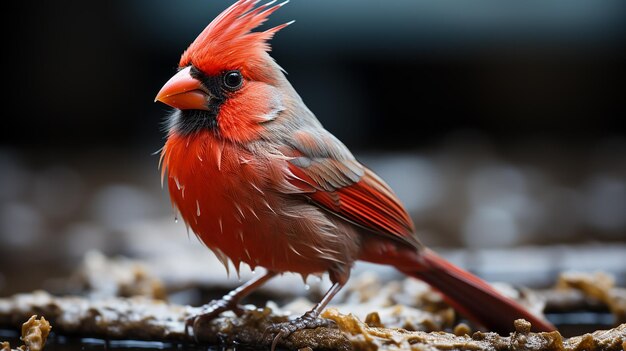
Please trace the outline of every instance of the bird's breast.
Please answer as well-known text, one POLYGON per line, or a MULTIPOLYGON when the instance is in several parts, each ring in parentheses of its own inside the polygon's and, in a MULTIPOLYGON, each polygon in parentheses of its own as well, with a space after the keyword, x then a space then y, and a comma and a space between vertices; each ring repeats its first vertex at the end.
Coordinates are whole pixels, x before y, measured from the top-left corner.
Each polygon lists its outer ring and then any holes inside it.
MULTIPOLYGON (((317 235, 337 237, 334 225, 322 214, 308 204, 275 190, 284 181, 282 172, 283 162, 256 155, 234 144, 224 141, 210 132, 187 136, 171 135, 164 147, 162 165, 167 176, 167 182, 171 200, 187 224, 200 239, 219 256, 223 254, 234 262, 236 268, 241 261, 253 266, 261 266, 277 271, 293 271, 306 274, 323 272, 339 258, 331 257, 337 249, 332 247, 327 250, 321 245, 315 243, 321 240, 317 235)), ((328 244, 334 246, 343 245, 327 240, 328 244)), ((338 257, 345 254, 336 253, 338 257)))

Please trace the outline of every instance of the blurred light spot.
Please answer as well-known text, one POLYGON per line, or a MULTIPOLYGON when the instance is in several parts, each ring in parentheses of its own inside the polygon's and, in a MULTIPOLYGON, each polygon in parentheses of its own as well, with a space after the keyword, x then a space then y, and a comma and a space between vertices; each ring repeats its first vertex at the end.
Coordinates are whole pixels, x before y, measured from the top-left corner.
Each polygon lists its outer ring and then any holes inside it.
POLYGON ((20 166, 18 160, 14 156, 9 153, 4 151, 0 151, 0 201, 13 200, 17 198, 24 193, 29 176, 20 166))
POLYGON ((43 234, 43 220, 40 214, 33 208, 24 204, 18 203, 10 203, 0 207, 0 243, 7 246, 11 246, 19 248, 24 248, 29 246, 38 244, 43 234))
MULTIPOLYGON (((491 233, 495 236, 514 234, 526 235, 536 230, 540 225, 543 215, 544 206, 529 194, 529 186, 527 177, 517 168, 505 165, 480 168, 471 174, 468 179, 467 191, 469 195, 470 207, 481 209, 486 207, 499 209, 501 213, 505 213, 512 219, 512 223, 516 223, 516 230, 501 234, 492 229, 491 233)), ((509 239, 499 238, 504 242, 508 242, 509 239)), ((475 220, 469 219, 469 224, 475 220)), ((510 241, 515 243, 517 240, 510 241)))
POLYGON ((502 247, 512 246, 517 242, 518 230, 515 220, 511 213, 501 208, 495 207, 481 207, 471 213, 466 220, 463 230, 463 239, 468 247, 477 248, 502 247))
POLYGON ((79 208, 80 202, 84 188, 82 180, 78 174, 71 169, 59 167, 49 169, 38 175, 34 183, 34 198, 35 202, 45 215, 55 218, 67 218, 76 212, 79 208))
POLYGON ((626 185, 624 181, 609 177, 597 176, 590 181, 586 190, 586 208, 585 215, 588 223, 598 228, 606 230, 621 230, 626 228, 626 185))
POLYGON ((494 166, 490 167, 480 168, 469 176, 468 183, 468 189, 470 201, 474 206, 487 205, 501 206, 505 207, 509 210, 518 212, 522 210, 524 206, 524 196, 527 190, 527 186, 526 181, 522 173, 517 169, 511 166, 494 166))
POLYGON ((618 284, 624 284, 626 281, 625 269, 626 265, 626 246, 622 244, 604 245, 594 245, 590 244, 588 245, 573 247, 565 247, 563 253, 554 268, 557 271, 569 270, 570 271, 585 271, 589 272, 598 271, 603 271, 610 274, 614 274, 618 284))
POLYGON ((125 185, 112 185, 104 188, 97 193, 92 204, 92 213, 96 220, 106 227, 115 230, 122 230, 129 225, 137 221, 144 220, 150 217, 160 214, 156 199, 148 193, 137 188, 125 185))
POLYGON ((386 157, 374 158, 368 158, 366 163, 373 167, 377 174, 389 184, 405 206, 409 212, 413 213, 426 210, 438 204, 442 196, 442 185, 439 172, 433 165, 431 161, 419 157, 402 155, 395 155, 386 157))
MULTIPOLYGON (((552 239, 566 239, 578 231, 582 222, 583 202, 583 198, 577 190, 555 186, 542 189, 544 195, 540 205, 544 208, 540 210, 543 218, 541 224, 543 233, 549 233, 552 239)), ((545 236, 544 239, 549 239, 545 236)))
POLYGON ((103 228, 93 223, 83 222, 79 223, 73 224, 66 230, 64 238, 66 244, 62 246, 66 249, 65 255, 70 255, 71 257, 82 258, 88 250, 97 249, 106 252, 108 252, 112 245, 116 245, 116 241, 112 239, 110 234, 103 228))
POLYGON ((554 264, 555 259, 553 256, 544 254, 536 247, 520 247, 513 249, 509 248, 497 249, 479 250, 476 254, 476 259, 477 265, 471 267, 473 271, 477 272, 480 276, 490 280, 530 284, 536 283, 540 281, 552 282, 553 278, 551 268, 554 264))

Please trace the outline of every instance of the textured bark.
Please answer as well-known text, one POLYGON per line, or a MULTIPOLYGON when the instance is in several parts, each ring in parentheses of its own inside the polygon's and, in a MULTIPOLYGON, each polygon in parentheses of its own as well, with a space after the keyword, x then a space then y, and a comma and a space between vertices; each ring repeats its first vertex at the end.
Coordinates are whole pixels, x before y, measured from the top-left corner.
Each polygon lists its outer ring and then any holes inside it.
MULTIPOLYGON (((378 318, 372 314, 367 320, 374 326, 370 326, 351 315, 343 315, 335 309, 327 309, 322 316, 334 321, 337 327, 298 331, 279 343, 279 347, 294 349, 309 347, 316 350, 384 350, 401 349, 426 350, 621 350, 626 339, 626 323, 613 329, 565 339, 558 332, 546 333, 531 333, 529 323, 519 319, 515 325, 515 332, 508 336, 500 336, 494 333, 475 332, 472 336, 440 332, 409 331, 402 329, 382 327, 378 318)), ((79 297, 54 297, 43 291, 30 294, 21 294, 0 300, 0 327, 18 328, 33 315, 41 315, 48 319, 57 333, 96 337, 183 342, 194 342, 183 331, 185 318, 197 312, 197 308, 167 304, 161 301, 143 297, 131 298, 113 298, 97 301, 79 297)), ((245 344, 259 346, 269 346, 273 336, 263 334, 269 323, 285 321, 286 317, 273 315, 269 308, 248 310, 240 317, 228 313, 200 328, 201 332, 197 337, 199 342, 205 344, 245 344)), ((466 327, 456 329, 467 331, 466 327)))

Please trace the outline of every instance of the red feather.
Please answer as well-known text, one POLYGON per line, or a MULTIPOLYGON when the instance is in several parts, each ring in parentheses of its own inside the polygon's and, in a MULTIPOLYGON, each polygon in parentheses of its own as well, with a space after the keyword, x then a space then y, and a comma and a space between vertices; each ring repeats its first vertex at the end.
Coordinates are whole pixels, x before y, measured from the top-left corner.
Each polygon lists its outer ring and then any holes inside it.
MULTIPOLYGON (((387 185, 369 169, 365 169, 365 173, 359 181, 332 191, 323 190, 313 177, 297 166, 290 164, 290 170, 296 177, 291 183, 302 189, 307 197, 320 206, 344 218, 357 225, 377 234, 383 234, 416 247, 421 246, 414 233, 414 226, 412 220, 401 204, 399 200, 387 185)), ((318 175, 323 179, 324 175, 318 175)))
POLYGON ((179 67, 185 67, 192 64, 206 74, 215 75, 227 69, 240 69, 244 76, 257 79, 259 75, 268 76, 263 73, 267 57, 266 52, 270 51, 269 41, 275 33, 291 23, 289 22, 263 31, 253 32, 252 30, 264 23, 271 14, 281 7, 284 3, 270 6, 272 2, 259 6, 255 8, 257 1, 247 0, 239 0, 213 20, 199 35, 183 54, 179 63, 179 67))

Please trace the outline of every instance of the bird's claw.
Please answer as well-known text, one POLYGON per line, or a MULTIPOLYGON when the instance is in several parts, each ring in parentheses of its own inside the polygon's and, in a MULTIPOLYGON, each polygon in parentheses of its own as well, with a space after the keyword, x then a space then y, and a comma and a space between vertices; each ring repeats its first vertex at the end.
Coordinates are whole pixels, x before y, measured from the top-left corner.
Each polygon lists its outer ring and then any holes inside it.
POLYGON ((271 350, 274 351, 277 345, 280 340, 286 338, 294 332, 299 330, 310 329, 314 329, 320 327, 328 327, 334 325, 334 321, 322 318, 321 318, 316 314, 310 311, 295 319, 288 322, 273 324, 265 330, 263 340, 267 334, 275 335, 272 342, 271 350))
POLYGON ((240 306, 232 299, 223 298, 218 300, 214 300, 202 307, 200 313, 189 317, 185 321, 185 334, 189 337, 193 336, 193 337, 197 343, 197 333, 196 331, 201 324, 211 321, 218 317, 221 313, 229 310, 234 312, 237 316, 241 316, 244 312, 242 307, 240 306))

